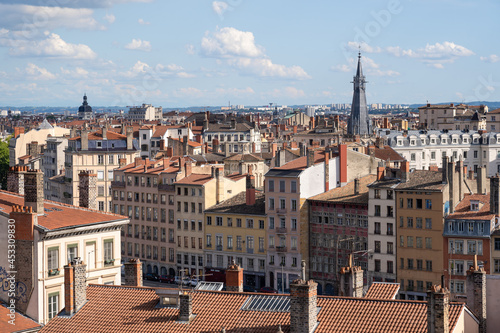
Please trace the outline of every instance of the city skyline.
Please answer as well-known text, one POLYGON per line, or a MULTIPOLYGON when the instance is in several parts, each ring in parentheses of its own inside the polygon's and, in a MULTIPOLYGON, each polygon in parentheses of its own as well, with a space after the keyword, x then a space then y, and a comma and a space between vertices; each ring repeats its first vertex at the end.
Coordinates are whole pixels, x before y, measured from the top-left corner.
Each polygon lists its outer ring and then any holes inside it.
POLYGON ((495 17, 500 5, 490 0, 472 1, 462 0, 414 1, 409 0, 365 1, 354 3, 304 3, 296 1, 277 1, 273 2, 233 0, 218 1, 88 0, 20 1, 0 0, 0 9, 5 15, 0 27, 0 87, 3 93, 0 105, 33 106, 78 106, 85 92, 91 105, 125 106, 146 103, 166 107, 184 107, 197 105, 266 105, 271 102, 281 105, 350 103, 352 98, 352 79, 355 74, 358 53, 361 49, 363 67, 367 80, 367 103, 418 104, 452 101, 492 101, 500 99, 500 83, 498 66, 500 51, 499 46, 487 42, 492 31, 498 31, 499 24, 495 17), (473 11, 481 20, 480 24, 468 19, 473 11))

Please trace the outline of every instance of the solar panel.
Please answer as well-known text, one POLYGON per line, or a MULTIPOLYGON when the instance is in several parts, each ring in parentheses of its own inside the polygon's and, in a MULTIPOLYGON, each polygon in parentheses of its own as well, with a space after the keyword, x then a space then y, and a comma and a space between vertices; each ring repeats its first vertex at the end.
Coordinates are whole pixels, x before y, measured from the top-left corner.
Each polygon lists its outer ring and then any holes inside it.
POLYGON ((53 207, 52 210, 55 211, 63 211, 63 210, 59 208, 53 207))
POLYGON ((253 295, 248 297, 240 310, 255 311, 283 312, 290 312, 290 300, 288 296, 271 296, 257 295, 253 295))
POLYGON ((52 212, 52 209, 48 208, 44 208, 44 211, 47 212, 52 212))
POLYGON ((221 282, 213 282, 201 281, 196 285, 195 290, 215 291, 221 291, 223 288, 223 283, 221 282))

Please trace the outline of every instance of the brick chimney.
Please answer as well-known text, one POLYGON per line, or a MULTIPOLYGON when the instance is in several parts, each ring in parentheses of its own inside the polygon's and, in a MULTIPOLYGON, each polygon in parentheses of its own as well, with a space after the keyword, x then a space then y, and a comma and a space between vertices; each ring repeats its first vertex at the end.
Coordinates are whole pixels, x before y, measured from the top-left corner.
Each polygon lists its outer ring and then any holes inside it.
POLYGON ((340 186, 344 186, 347 182, 347 146, 344 144, 339 144, 339 165, 340 163, 339 169, 340 177, 339 182, 340 180, 340 186))
POLYGON ((406 160, 401 163, 400 171, 401 169, 402 182, 407 182, 409 179, 410 169, 410 165, 409 161, 406 160))
POLYGON ((212 142, 212 152, 214 153, 218 153, 220 149, 220 144, 218 139, 213 139, 212 142))
POLYGON ((183 143, 182 148, 183 146, 182 151, 182 155, 187 155, 189 154, 188 147, 189 147, 188 142, 188 136, 183 136, 182 141, 182 145, 183 143))
POLYGON ((480 166, 477 170, 477 193, 480 194, 486 194, 486 167, 484 166, 480 166))
POLYGON ((91 209, 97 210, 97 174, 94 174, 89 171, 81 171, 79 174, 79 206, 91 209))
POLYGON ((235 264, 233 260, 233 263, 229 265, 226 271, 226 290, 228 291, 239 292, 243 292, 243 268, 242 268, 236 264, 235 264))
POLYGON ((162 139, 159 141, 160 145, 160 150, 163 151, 165 150, 165 141, 166 140, 162 139))
POLYGON ((224 153, 225 157, 229 157, 230 156, 229 147, 230 147, 229 142, 225 142, 224 145, 224 153))
POLYGON ((80 137, 81 145, 81 150, 83 151, 87 151, 88 149, 88 137, 89 133, 87 129, 83 129, 82 128, 80 137))
POLYGON ((235 129, 236 127, 236 119, 232 118, 230 122, 231 124, 231 129, 235 129))
POLYGON ((330 165, 329 160, 330 162, 331 152, 329 151, 325 151, 324 173, 324 177, 325 191, 329 191, 329 187, 330 175, 329 176, 330 165))
POLYGON ((126 127, 126 138, 127 150, 132 150, 134 149, 133 144, 133 127, 126 127))
POLYGON ((126 165, 126 159, 124 158, 120 158, 119 161, 119 166, 120 168, 126 165))
POLYGON ((383 180, 384 178, 385 171, 385 167, 384 167, 382 162, 381 161, 378 165, 377 170, 377 180, 383 180))
POLYGON ((496 215, 500 215, 500 206, 499 208, 500 200, 500 179, 498 175, 490 177, 490 211, 491 213, 496 215))
POLYGON ((208 142, 205 142, 203 145, 203 152, 204 154, 208 154, 209 150, 208 149, 208 142))
POLYGON ((24 127, 14 127, 14 138, 17 138, 20 134, 24 134, 25 130, 24 127))
POLYGON ((487 314, 486 307, 486 273, 484 268, 479 268, 477 264, 477 254, 474 257, 474 266, 470 268, 467 272, 466 282, 467 300, 467 305, 479 321, 479 333, 486 333, 487 314))
POLYGON ((192 173, 192 161, 190 160, 184 162, 185 164, 185 177, 187 177, 191 175, 192 173))
POLYGON ((38 280, 35 280, 35 267, 34 258, 36 258, 34 250, 34 226, 38 224, 38 217, 31 207, 21 206, 12 206, 12 211, 9 217, 9 221, 14 220, 16 237, 15 242, 16 247, 15 268, 11 270, 17 270, 16 279, 16 283, 24 283, 26 290, 26 294, 29 299, 25 302, 16 302, 16 309, 24 313, 26 313, 33 289, 38 280))
POLYGON ((315 151, 313 150, 308 150, 307 155, 307 166, 308 168, 314 165, 314 159, 315 151))
POLYGON ((255 205, 255 177, 252 173, 251 167, 249 167, 249 171, 247 176, 246 179, 246 204, 249 205, 255 205))
POLYGON ((108 129, 106 124, 102 129, 102 136, 103 140, 107 140, 107 137, 108 129))
POLYGON ((358 195, 359 193, 359 179, 357 178, 355 179, 354 180, 354 195, 358 195))
POLYGON ((65 302, 65 314, 70 316, 77 312, 86 302, 86 265, 82 263, 81 258, 75 257, 68 265, 64 266, 64 280, 65 302))
POLYGON ((41 170, 28 170, 24 175, 24 185, 25 189, 24 200, 24 205, 27 206, 32 207, 34 212, 40 215, 44 215, 44 193, 43 178, 43 174, 41 170))
POLYGON ((132 286, 141 287, 143 286, 143 281, 142 264, 140 260, 138 259, 130 259, 128 262, 124 263, 125 276, 125 280, 124 284, 128 286, 132 286))
POLYGON ((305 261, 302 261, 302 274, 301 278, 294 281, 290 284, 290 333, 313 333, 317 325, 317 284, 312 280, 306 281, 305 266, 305 261))
POLYGON ((433 285, 431 290, 427 291, 427 332, 432 333, 449 333, 449 291, 445 288, 439 286, 433 285))
POLYGON ((179 321, 184 322, 188 322, 193 318, 192 307, 192 297, 191 293, 185 292, 179 295, 179 321))
POLYGON ((216 188, 216 203, 220 203, 224 200, 225 188, 224 188, 225 183, 223 177, 223 166, 216 166, 215 168, 216 188))
POLYGON ((19 194, 24 195, 24 185, 25 173, 27 172, 28 168, 27 166, 14 166, 9 168, 9 170, 7 180, 7 190, 10 192, 18 193, 19 194))
POLYGON ((339 291, 341 296, 354 297, 363 297, 363 270, 358 266, 354 266, 353 261, 353 255, 351 254, 349 258, 349 266, 341 268, 340 272, 339 291))

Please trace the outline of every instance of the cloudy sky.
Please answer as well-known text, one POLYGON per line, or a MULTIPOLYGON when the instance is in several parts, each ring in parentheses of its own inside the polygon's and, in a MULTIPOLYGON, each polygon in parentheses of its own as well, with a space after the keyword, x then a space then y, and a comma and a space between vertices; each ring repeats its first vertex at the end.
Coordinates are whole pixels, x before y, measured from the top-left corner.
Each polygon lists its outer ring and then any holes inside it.
POLYGON ((287 105, 349 103, 352 95, 351 79, 354 74, 358 49, 362 51, 369 103, 414 103, 481 100, 500 101, 500 46, 497 35, 500 31, 500 0, 363 0, 351 1, 329 0, 220 0, 0 0, 0 105, 25 106, 79 106, 85 91, 91 105, 115 105, 124 106, 148 103, 165 107, 208 106, 233 104, 264 105, 270 102, 287 105))

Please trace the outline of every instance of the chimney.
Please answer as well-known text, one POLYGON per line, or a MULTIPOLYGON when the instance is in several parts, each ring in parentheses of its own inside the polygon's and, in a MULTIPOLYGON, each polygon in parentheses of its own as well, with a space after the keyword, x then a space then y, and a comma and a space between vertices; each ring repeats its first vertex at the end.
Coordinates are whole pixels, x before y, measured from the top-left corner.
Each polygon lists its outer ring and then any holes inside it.
POLYGON ((229 157, 230 156, 229 147, 230 147, 229 142, 225 142, 224 145, 224 151, 225 157, 229 157))
POLYGON ((102 129, 102 136, 103 140, 107 140, 107 137, 108 129, 106 124, 102 129))
POLYGON ((205 142, 203 148, 204 146, 203 151, 203 153, 206 154, 208 154, 208 142, 205 142))
POLYGON ((213 139, 212 142, 212 152, 214 153, 218 153, 220 148, 220 144, 218 139, 213 139))
POLYGON ((134 149, 133 144, 133 127, 127 127, 126 130, 126 134, 127 150, 132 150, 134 149))
POLYGON ((330 162, 329 164, 331 154, 330 151, 325 151, 324 171, 324 176, 325 192, 328 191, 329 191, 329 185, 330 177, 329 173, 330 167, 330 162))
POLYGON ((126 165, 126 159, 124 158, 120 158, 119 161, 119 168, 120 168, 126 165))
POLYGON ((193 318, 192 307, 192 297, 191 293, 185 292, 179 295, 179 321, 184 322, 188 322, 193 318))
POLYGON ((275 158, 275 167, 280 167, 286 164, 286 151, 284 150, 279 150, 277 151, 277 155, 275 158))
POLYGON ((486 194, 486 167, 484 166, 479 166, 477 172, 477 190, 478 194, 486 194))
POLYGON ((438 172, 439 170, 438 166, 434 164, 433 165, 429 165, 429 170, 432 171, 438 172))
POLYGON ((25 127, 14 127, 14 138, 17 138, 20 134, 24 134, 25 129, 23 128, 25 127))
POLYGON ((251 205, 255 205, 255 176, 251 174, 251 167, 249 167, 250 169, 246 179, 246 204, 250 206, 251 205))
POLYGON ((231 129, 236 129, 236 119, 234 118, 232 118, 230 122, 231 124, 231 129))
POLYGON ((97 174, 93 174, 88 171, 81 171, 79 174, 79 206, 91 209, 97 210, 97 174))
POLYGON ((339 289, 341 296, 354 297, 363 297, 363 270, 358 266, 353 266, 353 256, 352 253, 349 257, 349 266, 341 268, 340 274, 339 289))
POLYGON ((183 148, 182 155, 187 155, 189 154, 188 149, 188 136, 183 136, 182 140, 183 146, 183 148))
POLYGON ((448 183, 448 158, 445 156, 443 156, 442 159, 442 183, 444 184, 448 183))
POLYGON ((299 148, 301 158, 302 156, 306 156, 307 154, 307 147, 303 142, 299 142, 299 148))
POLYGON ((465 187, 464 182, 464 168, 462 156, 460 156, 459 160, 457 164, 458 164, 457 169, 458 167, 458 185, 459 195, 458 202, 460 202, 464 197, 464 191, 465 187))
POLYGON ((15 230, 16 240, 15 238, 16 252, 15 263, 17 270, 15 283, 23 284, 28 298, 25 302, 16 302, 16 309, 26 314, 32 291, 37 282, 36 278, 35 261, 36 255, 34 251, 34 226, 38 224, 38 217, 36 213, 34 213, 32 207, 12 206, 12 210, 9 221, 14 220, 15 222, 15 230))
POLYGON ((10 192, 18 193, 19 194, 24 195, 25 191, 24 183, 25 177, 25 173, 27 172, 28 168, 27 166, 14 166, 9 168, 8 176, 7 181, 7 190, 10 192))
POLYGON ((483 267, 479 268, 477 262, 477 254, 474 257, 474 266, 470 268, 467 272, 466 282, 467 300, 467 305, 471 310, 479 321, 479 333, 487 333, 486 326, 487 319, 486 302, 486 273, 483 267))
POLYGON ((340 186, 344 186, 347 182, 347 146, 344 144, 340 144, 339 147, 339 165, 340 163, 339 169, 340 177, 339 182, 340 180, 340 186))
POLYGON ((292 132, 294 133, 292 134, 297 134, 297 125, 294 125, 293 128, 292 132))
POLYGON ((451 158, 450 156, 450 160, 448 164, 449 190, 449 206, 450 210, 449 212, 450 214, 454 213, 454 210, 456 205, 455 194, 457 190, 455 182, 455 163, 452 156, 451 158))
POLYGON ((272 157, 274 158, 276 156, 277 148, 277 143, 272 143, 271 146, 272 157))
POLYGON ((185 163, 185 177, 187 177, 191 175, 192 171, 192 161, 191 160, 183 162, 185 163))
POLYGON ((68 265, 64 266, 64 279, 65 301, 65 315, 70 316, 77 312, 86 302, 86 265, 82 263, 80 258, 76 256, 68 265))
POLYGON ((89 133, 87 129, 82 129, 81 131, 81 135, 80 139, 81 143, 81 150, 83 151, 87 151, 88 149, 88 135, 89 133))
POLYGON ((354 180, 354 195, 358 195, 359 193, 359 179, 357 178, 355 179, 354 180))
POLYGON ((76 137, 76 130, 73 126, 70 130, 70 138, 72 138, 76 137))
POLYGON ((308 150, 307 155, 307 166, 308 168, 314 165, 314 159, 315 151, 313 150, 308 150))
POLYGON ((223 177, 223 167, 216 166, 215 168, 216 188, 216 203, 219 203, 223 201, 225 192, 224 185, 225 183, 223 177))
POLYGON ((238 292, 243 292, 243 268, 242 268, 233 262, 228 267, 226 271, 226 289, 227 291, 238 292))
POLYGON ((172 157, 173 155, 173 148, 171 147, 167 147, 166 152, 166 156, 168 157, 172 157))
POLYGON ((383 166, 383 162, 379 162, 377 169, 377 180, 382 180, 384 179, 385 167, 383 166))
POLYGON ((160 141, 160 150, 163 151, 165 150, 165 141, 166 140, 162 139, 160 141))
POLYGON ((251 147, 252 147, 251 152, 252 153, 256 153, 256 143, 254 142, 252 142, 251 147))
POLYGON ((402 180, 403 182, 407 182, 409 179, 410 168, 409 165, 409 161, 406 160, 401 163, 401 167, 400 168, 402 176, 402 180))
POLYGON ((368 155, 370 156, 374 156, 375 154, 375 146, 373 145, 368 145, 367 151, 368 149, 368 155))
POLYGON ((27 206, 32 207, 34 212, 40 215, 44 215, 44 195, 43 174, 41 170, 28 170, 24 175, 24 189, 25 193, 24 196, 24 205, 27 206))
POLYGON ((495 176, 491 177, 490 178, 490 211, 491 213, 496 215, 500 215, 500 210, 499 206, 500 200, 500 179, 498 175, 495 176))
POLYGON ((301 278, 294 281, 290 284, 290 333, 310 333, 314 331, 317 325, 317 284, 312 280, 306 281, 305 272, 305 261, 302 261, 302 274, 301 278))
POLYGON ((127 286, 131 286, 142 287, 143 285, 143 281, 142 264, 140 260, 138 259, 130 259, 128 262, 124 263, 125 276, 125 280, 124 284, 127 286))
POLYGON ((433 285, 431 290, 427 291, 427 332, 432 333, 449 333, 449 291, 445 288, 439 286, 433 285))

